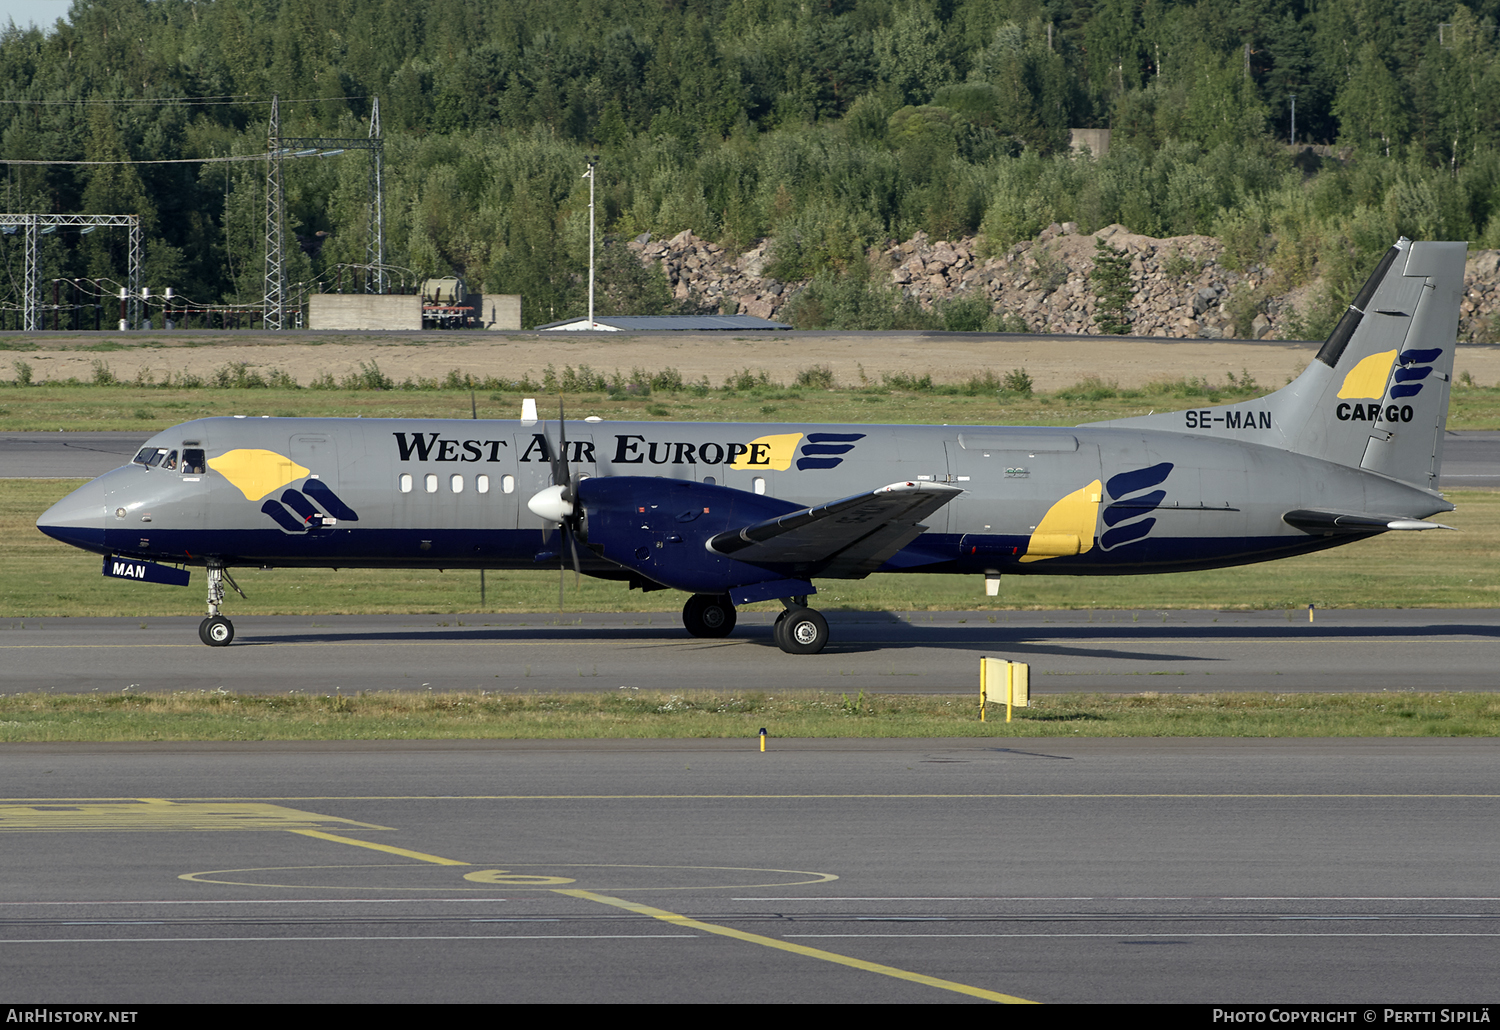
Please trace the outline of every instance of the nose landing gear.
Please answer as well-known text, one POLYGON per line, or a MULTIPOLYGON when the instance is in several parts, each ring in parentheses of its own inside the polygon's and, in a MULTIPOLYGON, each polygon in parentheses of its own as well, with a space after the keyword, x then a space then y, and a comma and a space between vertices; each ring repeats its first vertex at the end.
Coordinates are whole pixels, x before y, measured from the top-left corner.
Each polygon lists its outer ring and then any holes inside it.
POLYGON ((207 564, 208 594, 207 602, 208 616, 200 623, 199 630, 200 641, 209 646, 220 647, 229 645, 234 639, 234 629, 230 620, 219 613, 219 609, 224 597, 223 581, 227 579, 230 584, 241 597, 246 597, 222 564, 210 560, 207 564))

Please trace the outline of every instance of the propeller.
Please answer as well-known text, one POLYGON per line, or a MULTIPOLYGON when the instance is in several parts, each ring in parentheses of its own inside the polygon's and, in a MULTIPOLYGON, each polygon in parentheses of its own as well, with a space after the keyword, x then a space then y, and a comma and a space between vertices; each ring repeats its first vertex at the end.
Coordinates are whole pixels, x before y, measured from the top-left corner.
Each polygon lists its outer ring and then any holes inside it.
MULTIPOLYGON (((562 538, 566 541, 575 572, 575 586, 581 586, 581 568, 576 539, 582 517, 576 502, 576 492, 567 453, 566 424, 563 398, 559 397, 559 427, 558 446, 554 449, 551 460, 553 485, 545 488, 528 500, 528 509, 545 520, 558 523, 562 538)), ((559 608, 563 608, 563 597, 567 555, 559 547, 559 608)))
MULTIPOLYGON (((484 610, 486 606, 486 589, 485 570, 481 567, 480 572, 481 610, 484 610)), ((477 401, 474 388, 471 384, 471 413, 473 420, 477 420, 477 401)))

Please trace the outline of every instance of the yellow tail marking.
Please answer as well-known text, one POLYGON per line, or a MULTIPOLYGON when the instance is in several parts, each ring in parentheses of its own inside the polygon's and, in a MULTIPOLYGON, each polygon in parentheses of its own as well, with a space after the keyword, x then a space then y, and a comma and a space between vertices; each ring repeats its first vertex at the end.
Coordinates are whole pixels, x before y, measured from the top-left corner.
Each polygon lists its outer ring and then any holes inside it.
POLYGON ((1397 357, 1397 350, 1391 350, 1370 355, 1358 362, 1347 375, 1337 396, 1341 399, 1379 399, 1384 396, 1391 369, 1397 357))

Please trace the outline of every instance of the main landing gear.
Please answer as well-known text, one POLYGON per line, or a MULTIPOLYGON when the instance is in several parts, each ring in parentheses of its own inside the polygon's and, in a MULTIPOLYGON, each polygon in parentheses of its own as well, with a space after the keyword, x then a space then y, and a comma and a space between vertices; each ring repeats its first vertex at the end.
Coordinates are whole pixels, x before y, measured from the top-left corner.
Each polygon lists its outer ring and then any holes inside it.
MULTIPOLYGON (((829 625, 820 613, 806 606, 806 596, 782 598, 785 609, 778 615, 773 628, 773 639, 783 651, 790 654, 815 654, 821 652, 829 640, 829 625)), ((683 622, 689 633, 697 637, 713 638, 727 636, 736 624, 736 611, 728 595, 697 594, 689 598, 683 609, 683 622)))
POLYGON ((786 607, 777 617, 773 627, 773 639, 784 652, 791 654, 816 654, 822 651, 829 639, 829 629, 825 618, 817 611, 806 606, 806 596, 781 599, 786 607))
POLYGON ((714 638, 727 636, 735 627, 737 619, 736 609, 727 595, 696 594, 690 597, 684 606, 682 614, 684 624, 689 633, 695 637, 714 638))
POLYGON ((223 582, 225 578, 241 597, 245 596, 227 573, 223 565, 210 561, 207 565, 208 591, 208 617, 201 622, 199 628, 200 640, 206 645, 220 647, 229 645, 234 640, 234 629, 230 620, 220 614, 219 609, 224 597, 223 582))

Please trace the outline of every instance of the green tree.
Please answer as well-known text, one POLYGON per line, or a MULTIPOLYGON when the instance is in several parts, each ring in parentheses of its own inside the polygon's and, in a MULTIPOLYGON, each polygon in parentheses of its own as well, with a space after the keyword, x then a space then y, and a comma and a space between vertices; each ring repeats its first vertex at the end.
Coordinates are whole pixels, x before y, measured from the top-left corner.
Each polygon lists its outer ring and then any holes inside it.
POLYGON ((1411 121, 1406 92, 1386 64, 1375 44, 1368 41, 1360 50, 1359 59, 1348 81, 1335 98, 1333 110, 1339 121, 1339 142, 1365 151, 1388 157, 1400 154, 1408 135, 1411 121))
POLYGON ((1132 295, 1130 260, 1129 255, 1115 249, 1101 238, 1096 238, 1094 260, 1089 276, 1097 301, 1096 313, 1093 320, 1105 334, 1124 335, 1131 333, 1131 322, 1128 310, 1132 295))

